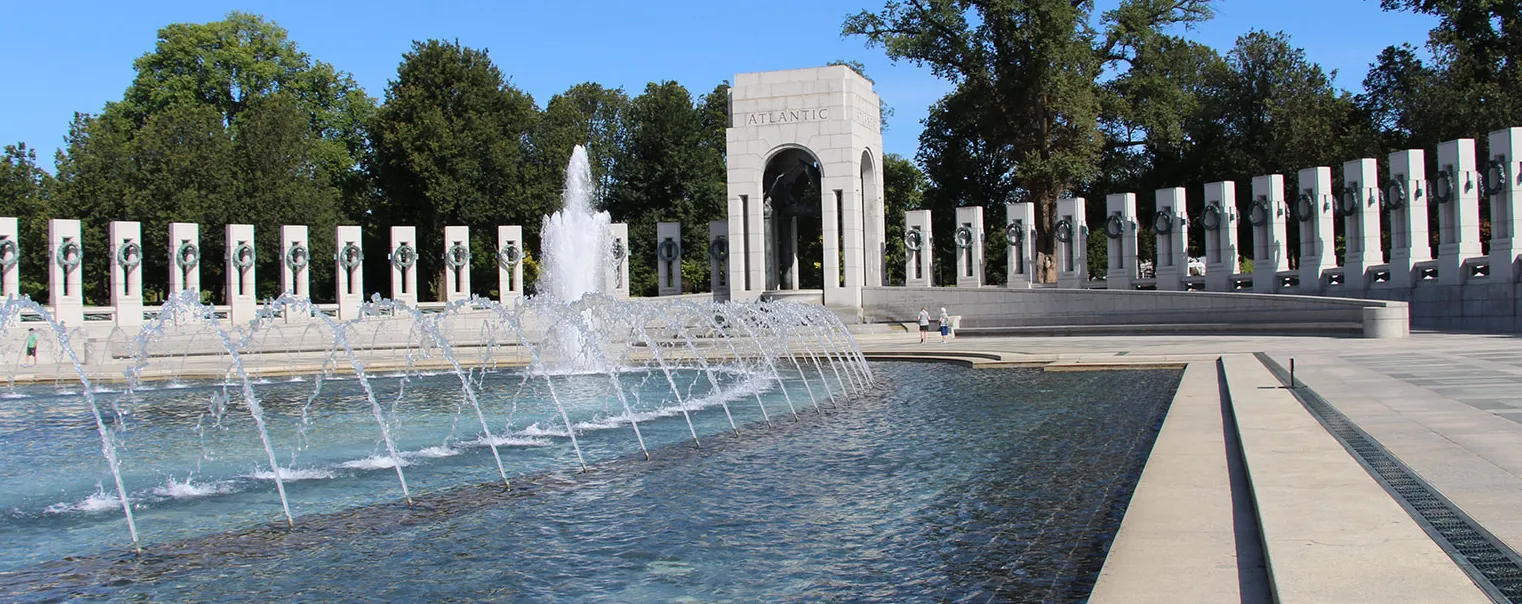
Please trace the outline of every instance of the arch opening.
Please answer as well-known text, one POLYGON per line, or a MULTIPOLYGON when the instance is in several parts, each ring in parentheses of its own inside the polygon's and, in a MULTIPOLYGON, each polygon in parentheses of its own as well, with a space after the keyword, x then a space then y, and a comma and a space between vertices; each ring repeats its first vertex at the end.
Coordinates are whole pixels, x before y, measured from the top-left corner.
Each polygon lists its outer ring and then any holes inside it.
POLYGON ((762 179, 766 241, 766 288, 772 290, 823 289, 823 233, 822 212, 823 194, 821 165, 817 157, 805 148, 789 147, 776 152, 766 163, 762 179))

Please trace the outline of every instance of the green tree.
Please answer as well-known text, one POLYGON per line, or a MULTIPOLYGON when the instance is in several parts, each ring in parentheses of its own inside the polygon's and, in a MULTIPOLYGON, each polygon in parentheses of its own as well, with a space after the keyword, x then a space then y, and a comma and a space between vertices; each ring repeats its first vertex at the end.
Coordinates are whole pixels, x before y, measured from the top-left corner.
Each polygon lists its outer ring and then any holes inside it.
POLYGON ((67 153, 58 161, 59 207, 65 214, 81 218, 85 249, 92 250, 82 268, 87 301, 102 303, 107 299, 110 264, 115 256, 108 240, 108 222, 118 220, 141 222, 145 253, 141 267, 145 294, 150 300, 161 299, 168 286, 168 255, 152 252, 167 244, 169 222, 193 222, 201 225, 202 285, 207 290, 220 291, 222 239, 216 227, 221 223, 218 209, 232 202, 235 196, 231 138, 219 115, 209 107, 197 105, 177 105, 154 114, 138 125, 109 110, 99 116, 77 116, 67 140, 67 153))
MULTIPOLYGON (((680 222, 683 226, 682 250, 688 260, 706 257, 708 221, 722 218, 726 211, 726 181, 723 126, 727 124, 727 86, 718 87, 697 105, 688 91, 677 82, 652 83, 631 103, 626 144, 615 164, 612 190, 608 191, 606 207, 616 222, 629 222, 630 292, 653 296, 656 290, 655 230, 657 221, 680 222)), ((706 288, 706 277, 693 285, 706 288)))
POLYGON ((889 282, 892 286, 905 284, 906 252, 904 241, 904 212, 921 208, 924 201, 924 192, 928 182, 923 172, 910 161, 896 154, 889 153, 884 156, 883 167, 883 178, 886 227, 886 260, 889 282))
POLYGON ((1522 0, 1380 0, 1383 9, 1417 12, 1437 17, 1439 23, 1429 33, 1428 47, 1432 50, 1439 89, 1443 90, 1439 107, 1445 128, 1454 128, 1439 134, 1443 139, 1468 136, 1522 123, 1522 75, 1516 67, 1522 60, 1522 0))
MULTIPOLYGON (((1144 69, 1134 68, 1108 85, 1106 126, 1111 142, 1102 161, 1102 174, 1086 187, 1091 225, 1104 220, 1103 197, 1108 193, 1127 191, 1138 192, 1138 214, 1146 225, 1155 210, 1154 189, 1186 186, 1191 213, 1197 217, 1203 208, 1205 182, 1231 180, 1239 183, 1237 201, 1242 212, 1251 201, 1247 184, 1253 176, 1278 173, 1293 178, 1300 168, 1338 164, 1349 157, 1367 157, 1382 150, 1368 113, 1349 94, 1334 88, 1331 75, 1309 60, 1285 35, 1254 31, 1242 36, 1224 57, 1205 47, 1177 40, 1155 46, 1157 53, 1138 55, 1151 63, 1144 69)), ((1203 231, 1196 220, 1190 226, 1191 253, 1202 254, 1203 231)), ((1251 244, 1251 226, 1240 220, 1242 245, 1251 244)), ((1292 257, 1298 249, 1298 231, 1290 229, 1292 257)), ((1144 249, 1143 258, 1154 257, 1144 249)))
MULTIPOLYGON (((448 225, 471 226, 473 291, 487 291, 495 286, 496 224, 537 225, 558 197, 558 175, 547 174, 543 163, 535 163, 530 142, 540 115, 531 97, 509 84, 485 51, 441 41, 414 42, 411 52, 406 53, 370 128, 373 150, 367 168, 382 192, 368 225, 377 244, 385 245, 378 228, 384 225, 416 225, 418 234, 420 288, 437 293, 443 269, 443 228, 448 225)), ((537 229, 529 228, 526 245, 537 249, 537 229)))
POLYGON ((323 167, 343 173, 355 166, 365 145, 363 126, 374 110, 374 103, 348 74, 312 58, 289 39, 287 30, 257 15, 232 11, 223 20, 204 24, 179 23, 160 28, 155 50, 134 61, 137 76, 120 103, 123 115, 138 123, 169 107, 185 104, 211 107, 221 115, 224 125, 235 125, 240 114, 263 97, 282 92, 306 112, 316 136, 330 147, 317 155, 332 164, 323 167))
POLYGON ((6 145, 0 157, 0 199, 11 205, 10 214, 18 219, 18 236, 15 242, 21 255, 19 265, 7 270, 18 270, 20 292, 43 304, 47 303, 48 279, 47 221, 51 218, 59 218, 51 198, 52 178, 37 165, 35 150, 28 148, 23 142, 15 145, 6 145))
POLYGON ((1333 87, 1330 75, 1307 59, 1303 50, 1293 46, 1285 34, 1254 31, 1242 36, 1226 57, 1227 69, 1213 78, 1194 132, 1223 144, 1215 148, 1201 148, 1208 171, 1224 179, 1245 179, 1255 175, 1275 173, 1292 174, 1300 168, 1328 164, 1350 157, 1362 157, 1377 150, 1369 124, 1357 108, 1352 96, 1333 87))
MULTIPOLYGON (((1330 75, 1306 58, 1304 51, 1292 45, 1286 35, 1254 31, 1239 38, 1234 48, 1227 54, 1225 68, 1215 72, 1207 86, 1206 97, 1191 129, 1198 164, 1211 180, 1230 180, 1247 184, 1253 176, 1269 174, 1295 175, 1300 169, 1317 166, 1338 166, 1349 158, 1372 157, 1383 151, 1366 112, 1360 110, 1350 94, 1333 87, 1330 75)), ((1246 220, 1238 222, 1241 249, 1251 249, 1252 229, 1246 220)), ((1237 199, 1239 215, 1245 216, 1251 201, 1250 190, 1239 185, 1237 199)), ((1298 231, 1291 228, 1287 247, 1292 258, 1298 254, 1298 231)), ((1203 231, 1191 231, 1191 240, 1203 237, 1203 231)))
POLYGON ((877 13, 863 11, 845 20, 844 34, 864 36, 871 45, 881 46, 892 60, 908 60, 955 84, 955 89, 931 110, 922 139, 921 162, 930 172, 930 205, 937 209, 963 204, 997 205, 1011 201, 1034 200, 1037 208, 1037 249, 1046 255, 1052 253, 1055 200, 1095 177, 1105 140, 1098 125, 1103 97, 1100 81, 1107 68, 1125 70, 1130 51, 1142 47, 1167 27, 1197 22, 1210 17, 1210 0, 1125 0, 1120 7, 1103 15, 1104 35, 1091 26, 1092 2, 1064 0, 894 0, 877 13))
POLYGON ((585 145, 595 181, 599 184, 598 201, 600 206, 604 194, 612 188, 615 163, 619 157, 627 135, 627 123, 630 101, 622 89, 609 89, 591 82, 576 85, 566 91, 551 98, 547 104, 534 137, 534 145, 549 173, 564 170, 575 145, 585 145))
POLYGON ((1384 147, 1390 149, 1427 148, 1440 141, 1447 132, 1435 98, 1437 74, 1416 55, 1416 49, 1407 44, 1385 48, 1380 54, 1363 81, 1364 91, 1356 97, 1356 101, 1378 131, 1384 147))
MULTIPOLYGON (((310 114, 293 98, 282 92, 254 99, 238 118, 230 152, 235 194, 225 205, 215 208, 214 222, 255 224, 258 274, 269 275, 257 290, 261 296, 278 296, 279 284, 275 279, 280 273, 285 251, 280 248, 279 226, 296 218, 309 229, 309 253, 311 258, 331 258, 334 252, 333 234, 341 216, 342 188, 330 179, 334 176, 321 168, 322 140, 311 136, 309 129, 310 114)), ((332 283, 334 267, 332 262, 309 262, 309 279, 316 284, 332 283)))
POLYGON ((1390 46, 1379 55, 1364 81, 1365 94, 1360 96, 1360 105, 1370 112, 1386 141, 1397 143, 1400 148, 1429 148, 1444 140, 1482 136, 1485 132, 1522 124, 1522 75, 1515 66, 1522 61, 1522 3, 1517 0, 1381 0, 1381 6, 1387 11, 1407 11, 1435 16, 1439 22, 1429 33, 1427 45, 1433 56, 1430 64, 1418 59, 1411 45, 1390 46))
MULTIPOLYGON (((120 101, 109 103, 98 115, 77 115, 68 135, 66 152, 57 161, 59 207, 84 220, 86 249, 105 250, 107 223, 112 220, 141 220, 146 248, 143 270, 145 291, 151 297, 162 293, 167 283, 167 257, 151 251, 167 241, 167 223, 175 220, 202 224, 202 285, 216 293, 222 289, 223 224, 248 222, 256 227, 261 296, 278 292, 278 227, 285 224, 311 225, 315 258, 332 248, 327 233, 345 208, 359 212, 368 193, 356 161, 366 146, 362 128, 374 105, 349 76, 301 52, 282 28, 257 16, 234 12, 221 21, 203 24, 173 24, 159 30, 156 48, 133 63, 138 75, 120 101)), ((91 254, 85 272, 87 296, 104 300, 111 253, 91 254)), ((313 278, 319 283, 332 269, 314 261, 313 278)))

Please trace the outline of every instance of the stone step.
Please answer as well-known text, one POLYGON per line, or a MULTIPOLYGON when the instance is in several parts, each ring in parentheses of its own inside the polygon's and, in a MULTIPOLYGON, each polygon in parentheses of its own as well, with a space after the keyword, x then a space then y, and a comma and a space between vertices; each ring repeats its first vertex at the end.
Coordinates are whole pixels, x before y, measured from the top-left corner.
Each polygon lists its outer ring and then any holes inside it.
POLYGON ((1491 601, 1385 490, 1255 357, 1235 354, 1223 356, 1221 362, 1229 393, 1229 407, 1236 422, 1243 462, 1254 498, 1257 521, 1275 601, 1285 604, 1336 602, 1349 604, 1403 602, 1482 603, 1491 601))
POLYGON ((846 325, 857 325, 863 323, 862 310, 857 307, 826 307, 831 311, 846 325))
POLYGON ((1296 323, 1209 323, 1187 324, 1120 324, 1098 325, 1040 325, 997 327, 974 327, 962 326, 957 331, 958 336, 1030 336, 1035 337, 1128 334, 1149 334, 1160 335, 1193 334, 1307 335, 1361 337, 1364 332, 1363 324, 1356 323, 1318 322, 1296 323))
POLYGON ((1250 494, 1237 457, 1223 454, 1236 446, 1234 432, 1229 431, 1223 417, 1224 405, 1215 361, 1188 364, 1089 600, 1095 604, 1114 603, 1138 604, 1270 602, 1270 592, 1250 503, 1250 494))
POLYGON ((858 324, 847 324, 847 328, 850 333, 859 335, 866 334, 877 334, 900 333, 905 331, 900 324, 874 323, 867 322, 858 324))

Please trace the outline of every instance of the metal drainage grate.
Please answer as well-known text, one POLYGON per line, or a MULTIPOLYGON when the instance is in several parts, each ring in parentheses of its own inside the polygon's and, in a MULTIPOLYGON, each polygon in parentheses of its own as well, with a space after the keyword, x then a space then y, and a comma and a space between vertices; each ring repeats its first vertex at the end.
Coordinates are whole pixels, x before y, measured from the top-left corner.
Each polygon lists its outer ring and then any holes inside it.
MULTIPOLYGON (((1374 440, 1312 390, 1302 385, 1290 390, 1308 411, 1351 452, 1473 580, 1495 601, 1522 604, 1522 557, 1502 543, 1406 467, 1374 440)), ((1256 353, 1256 357, 1269 369, 1282 384, 1290 384, 1285 369, 1264 353, 1256 353)))

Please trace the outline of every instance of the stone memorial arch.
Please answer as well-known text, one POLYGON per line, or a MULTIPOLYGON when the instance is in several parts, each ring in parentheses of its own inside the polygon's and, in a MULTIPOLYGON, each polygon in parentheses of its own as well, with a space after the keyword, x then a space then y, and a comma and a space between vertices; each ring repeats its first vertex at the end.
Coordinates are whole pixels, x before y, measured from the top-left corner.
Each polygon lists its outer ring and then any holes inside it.
POLYGON ((882 145, 879 102, 870 82, 845 65, 737 75, 730 93, 731 127, 727 129, 729 286, 732 300, 780 297, 817 301, 833 307, 860 308, 863 285, 885 285, 885 226, 881 169, 882 145))

